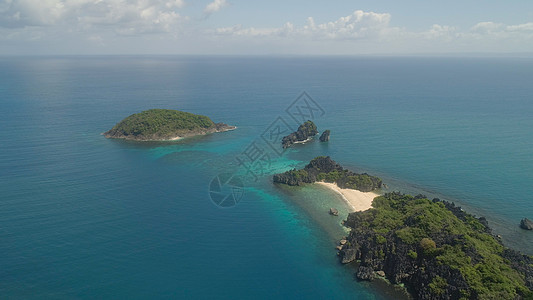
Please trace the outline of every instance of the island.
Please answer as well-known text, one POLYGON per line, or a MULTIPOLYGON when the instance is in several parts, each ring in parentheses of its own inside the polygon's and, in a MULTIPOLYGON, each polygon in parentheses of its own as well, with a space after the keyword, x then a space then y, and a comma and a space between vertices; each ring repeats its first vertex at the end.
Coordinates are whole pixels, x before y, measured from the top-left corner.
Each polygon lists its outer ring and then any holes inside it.
POLYGON ((311 121, 309 120, 299 126, 296 132, 294 132, 282 138, 282 147, 285 149, 296 143, 303 143, 309 140, 314 136, 318 134, 317 126, 311 121))
POLYGON ((328 142, 330 138, 330 130, 325 130, 322 134, 319 139, 321 143, 322 142, 328 142))
MULTIPOLYGON (((358 174, 345 169, 328 156, 319 156, 310 161, 303 169, 295 169, 273 176, 273 183, 295 186, 313 183, 322 184, 340 193, 353 209, 343 223, 350 231, 348 236, 341 239, 336 247, 340 262, 355 267, 355 277, 359 280, 385 279, 392 284, 403 285, 414 299, 533 299, 533 257, 504 246, 499 236, 493 234, 486 219, 482 217, 478 218, 467 213, 453 203, 435 198, 431 200, 422 195, 413 196, 395 192, 379 195, 373 191, 380 189, 383 184, 380 178, 366 174, 358 174), (358 193, 351 196, 348 192, 358 193)), ((336 216, 339 212, 334 208, 330 208, 329 214, 336 216)))
POLYGON ((177 140, 182 138, 232 130, 236 129, 236 127, 221 123, 214 123, 209 117, 176 110, 164 109, 151 109, 142 112, 130 115, 118 123, 112 129, 102 134, 107 138, 121 139, 139 141, 162 141, 177 140))
POLYGON ((358 174, 344 168, 334 161, 328 156, 319 156, 310 161, 310 163, 302 169, 298 170, 294 169, 283 173, 274 175, 273 178, 274 183, 296 186, 313 183, 320 185, 331 190, 340 195, 342 199, 346 202, 351 211, 363 211, 371 208, 373 199, 379 195, 374 191, 382 187, 382 179, 365 173, 358 174))
POLYGON ((531 299, 533 295, 533 258, 505 247, 497 236, 492 235, 486 219, 474 217, 452 203, 436 199, 430 200, 421 195, 412 196, 395 192, 385 194, 374 199, 372 208, 366 211, 350 213, 344 225, 352 229, 349 236, 341 241, 339 255, 342 263, 358 262, 356 277, 361 280, 371 280, 377 277, 384 277, 394 284, 404 284, 409 292, 417 299, 531 299))
POLYGON ((369 192, 381 188, 382 184, 382 180, 379 178, 365 173, 361 174, 357 174, 342 167, 328 156, 319 156, 310 161, 311 162, 302 169, 298 170, 294 169, 283 173, 274 175, 272 180, 276 183, 280 183, 293 186, 300 185, 304 183, 324 182, 329 183, 335 183, 340 189, 354 189, 363 192, 369 192))

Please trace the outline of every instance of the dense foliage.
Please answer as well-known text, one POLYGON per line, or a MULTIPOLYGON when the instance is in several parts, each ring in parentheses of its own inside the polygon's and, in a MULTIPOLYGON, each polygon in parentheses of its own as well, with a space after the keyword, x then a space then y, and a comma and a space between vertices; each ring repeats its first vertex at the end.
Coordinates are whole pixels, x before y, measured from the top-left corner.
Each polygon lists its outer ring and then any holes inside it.
POLYGON ((341 252, 344 262, 357 259, 361 261, 358 277, 365 279, 371 278, 374 271, 385 271, 387 278, 394 283, 406 283, 415 297, 422 299, 512 299, 533 297, 533 259, 516 251, 504 248, 501 242, 491 234, 484 218, 478 219, 464 212, 453 204, 435 199, 431 201, 423 196, 414 197, 397 193, 390 193, 376 198, 373 203, 374 208, 367 211, 350 214, 345 224, 352 228, 348 243, 341 252))
POLYGON ((147 137, 155 135, 159 137, 171 137, 183 132, 197 130, 203 130, 215 126, 214 122, 208 117, 175 110, 163 109, 152 109, 131 115, 115 125, 112 129, 104 134, 114 136, 128 136, 147 137))
POLYGON ((329 157, 319 156, 310 161, 310 162, 304 169, 298 170, 294 169, 281 174, 274 175, 274 182, 287 184, 290 185, 299 185, 303 183, 312 183, 318 181, 323 181, 337 184, 340 188, 347 188, 360 190, 365 192, 374 190, 381 187, 382 181, 380 178, 363 173, 364 174, 358 174, 343 168, 329 157))

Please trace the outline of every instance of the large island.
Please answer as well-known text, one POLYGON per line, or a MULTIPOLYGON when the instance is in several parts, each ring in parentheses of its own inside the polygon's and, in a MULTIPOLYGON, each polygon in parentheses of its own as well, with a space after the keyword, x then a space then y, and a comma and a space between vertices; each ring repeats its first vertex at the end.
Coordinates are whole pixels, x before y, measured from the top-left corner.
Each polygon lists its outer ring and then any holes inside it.
MULTIPOLYGON (((367 209, 356 209, 356 204, 352 203, 353 211, 344 223, 350 230, 349 236, 340 241, 338 256, 343 264, 353 263, 356 268, 356 277, 360 280, 372 280, 379 277, 384 278, 395 284, 404 284, 412 296, 417 299, 533 299, 533 257, 505 247, 497 236, 493 235, 485 218, 477 218, 465 212, 454 204, 436 199, 430 200, 421 195, 415 196, 406 195, 396 192, 388 193, 381 196, 370 192, 381 187, 382 183, 381 179, 367 174, 357 174, 343 168, 329 157, 314 158, 305 168, 274 175, 273 182, 295 186, 324 181, 341 188, 372 196, 372 200, 363 206, 367 209)), ((360 195, 353 200, 361 202, 368 200, 360 195)))
POLYGON ((492 234, 485 219, 474 217, 452 203, 436 199, 430 200, 421 195, 415 197, 398 193, 389 193, 374 199, 373 208, 363 212, 354 212, 349 215, 345 223, 352 231, 339 252, 342 263, 359 262, 356 276, 361 280, 371 280, 378 276, 385 277, 391 282, 397 284, 403 283, 416 299, 533 299, 533 258, 505 247, 498 238, 492 234))
POLYGON ((182 138, 218 132, 222 132, 235 129, 237 127, 221 123, 214 123, 209 117, 176 110, 164 109, 151 109, 135 114, 131 115, 124 119, 103 135, 107 138, 113 138, 140 141, 156 141, 177 140, 182 138))

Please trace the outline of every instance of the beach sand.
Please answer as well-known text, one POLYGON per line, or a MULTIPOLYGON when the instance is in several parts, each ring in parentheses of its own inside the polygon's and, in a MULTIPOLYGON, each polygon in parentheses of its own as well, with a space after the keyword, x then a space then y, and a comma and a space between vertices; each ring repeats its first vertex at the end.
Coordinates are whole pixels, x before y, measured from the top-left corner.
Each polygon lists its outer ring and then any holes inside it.
POLYGON ((341 195, 348 205, 353 211, 362 211, 370 209, 372 202, 375 197, 379 196, 379 194, 372 192, 362 192, 357 190, 351 189, 342 189, 337 186, 338 185, 334 183, 318 182, 315 183, 325 187, 326 187, 336 192, 341 195))

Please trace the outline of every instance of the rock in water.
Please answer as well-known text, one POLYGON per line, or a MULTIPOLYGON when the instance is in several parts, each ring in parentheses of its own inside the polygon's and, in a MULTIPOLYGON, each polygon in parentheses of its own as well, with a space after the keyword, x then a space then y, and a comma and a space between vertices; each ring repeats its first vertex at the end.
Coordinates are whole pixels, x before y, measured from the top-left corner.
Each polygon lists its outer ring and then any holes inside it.
POLYGON ((293 144, 299 142, 303 142, 314 136, 318 133, 316 125, 312 122, 313 121, 308 120, 298 127, 297 131, 290 134, 290 135, 283 137, 282 142, 282 146, 284 149, 289 147, 293 144))
POLYGON ((354 261, 358 258, 356 257, 357 253, 355 249, 349 248, 350 249, 345 249, 341 250, 341 262, 342 264, 346 264, 354 261))
POLYGON ((338 210, 334 208, 330 208, 329 213, 332 215, 337 216, 339 215, 338 210))
POLYGON ((322 134, 319 139, 321 143, 322 142, 326 142, 329 141, 330 137, 330 130, 325 130, 322 134))
POLYGON ((533 230, 533 221, 532 221, 527 218, 525 218, 521 220, 520 225, 521 228, 527 230, 533 230))

